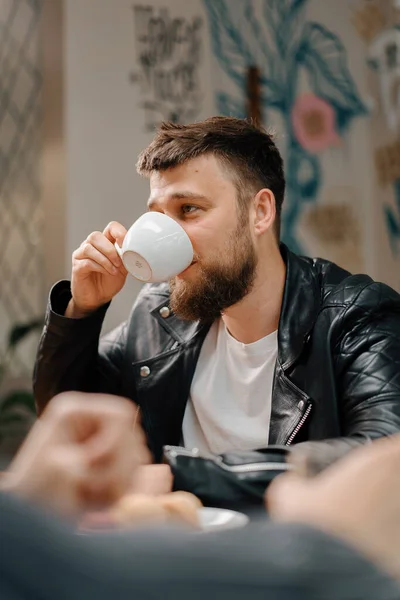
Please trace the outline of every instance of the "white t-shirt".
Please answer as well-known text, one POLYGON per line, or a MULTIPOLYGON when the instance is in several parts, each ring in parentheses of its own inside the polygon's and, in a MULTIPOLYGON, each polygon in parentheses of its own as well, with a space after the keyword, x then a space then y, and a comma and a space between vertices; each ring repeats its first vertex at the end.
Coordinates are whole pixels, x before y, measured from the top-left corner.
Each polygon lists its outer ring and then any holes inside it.
POLYGON ((196 368, 183 421, 183 440, 185 447, 192 448, 196 447, 204 455, 217 454, 232 450, 247 450, 266 447, 268 443, 271 409, 271 398, 274 372, 277 355, 277 331, 253 343, 243 344, 231 336, 221 318, 213 324, 204 341, 196 368))

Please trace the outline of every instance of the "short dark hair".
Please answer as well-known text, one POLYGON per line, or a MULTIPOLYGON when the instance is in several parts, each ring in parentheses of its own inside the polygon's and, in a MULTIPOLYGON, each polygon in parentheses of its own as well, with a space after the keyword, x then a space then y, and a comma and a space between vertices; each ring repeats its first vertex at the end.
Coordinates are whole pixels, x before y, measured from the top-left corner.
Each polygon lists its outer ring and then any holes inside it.
POLYGON ((253 124, 247 120, 230 117, 215 116, 201 122, 184 125, 164 121, 160 126, 153 141, 139 156, 136 169, 140 175, 148 175, 155 171, 162 172, 205 154, 214 154, 231 171, 238 191, 238 203, 243 212, 248 208, 249 193, 248 188, 254 193, 265 187, 271 190, 275 196, 276 206, 275 232, 279 240, 280 228, 280 218, 285 189, 285 182, 282 158, 271 134, 264 129, 253 124))

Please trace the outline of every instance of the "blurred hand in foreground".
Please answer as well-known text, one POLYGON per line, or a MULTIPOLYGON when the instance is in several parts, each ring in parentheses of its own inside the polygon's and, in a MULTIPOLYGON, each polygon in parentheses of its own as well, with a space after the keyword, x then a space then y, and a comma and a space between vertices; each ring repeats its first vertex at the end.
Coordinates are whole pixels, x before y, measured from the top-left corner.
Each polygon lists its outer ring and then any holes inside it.
POLYGON ((76 516, 87 510, 110 506, 130 489, 134 472, 142 465, 149 463, 151 458, 143 432, 136 422, 136 407, 128 400, 102 394, 85 394, 78 392, 68 392, 54 398, 34 426, 7 472, 1 479, 1 487, 28 500, 46 505, 63 516, 76 516))
POLYGON ((273 519, 280 521, 306 523, 343 539, 353 546, 394 577, 400 578, 400 435, 394 437, 381 439, 352 451, 345 457, 312 479, 293 473, 278 477, 269 487, 266 498, 269 513, 273 519))
POLYGON ((169 465, 163 464, 150 464, 152 465, 139 466, 134 472, 130 488, 130 494, 138 494, 154 496, 158 496, 172 492, 173 486, 173 476, 169 465))

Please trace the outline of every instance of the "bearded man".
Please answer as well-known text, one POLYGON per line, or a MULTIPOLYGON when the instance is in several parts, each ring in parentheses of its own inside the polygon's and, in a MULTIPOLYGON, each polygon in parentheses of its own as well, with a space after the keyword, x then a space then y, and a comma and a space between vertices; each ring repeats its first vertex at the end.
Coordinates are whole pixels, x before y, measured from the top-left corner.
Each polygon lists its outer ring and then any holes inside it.
POLYGON ((285 187, 282 158, 270 134, 244 120, 216 116, 200 123, 185 125, 162 123, 152 143, 139 155, 138 172, 150 178, 149 210, 162 212, 182 225, 194 247, 194 261, 168 284, 144 285, 128 321, 99 341, 102 322, 110 301, 123 287, 127 273, 113 244, 122 243, 127 229, 113 221, 101 232, 91 233, 73 255, 72 282, 58 282, 51 291, 44 333, 39 346, 34 385, 39 412, 56 393, 71 390, 109 393, 129 397, 139 406, 143 426, 156 462, 161 459, 163 444, 197 447, 204 454, 295 444, 309 470, 319 470, 358 444, 400 431, 400 297, 395 291, 365 275, 353 275, 329 261, 296 256, 280 240, 280 219, 285 187))

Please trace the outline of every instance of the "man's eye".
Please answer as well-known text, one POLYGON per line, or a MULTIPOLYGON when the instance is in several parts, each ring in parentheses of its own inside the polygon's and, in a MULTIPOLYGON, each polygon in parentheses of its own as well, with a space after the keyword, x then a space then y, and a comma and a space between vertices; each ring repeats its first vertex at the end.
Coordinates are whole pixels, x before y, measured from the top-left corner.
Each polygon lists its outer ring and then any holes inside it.
POLYGON ((182 205, 181 210, 183 214, 190 214, 196 211, 198 208, 197 206, 186 204, 187 205, 182 205))

